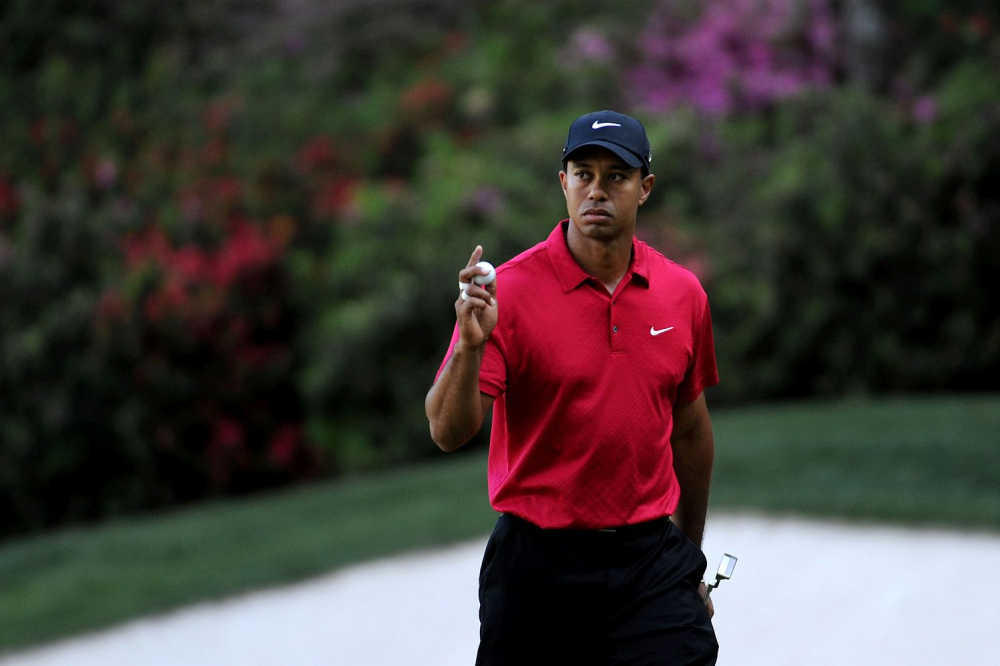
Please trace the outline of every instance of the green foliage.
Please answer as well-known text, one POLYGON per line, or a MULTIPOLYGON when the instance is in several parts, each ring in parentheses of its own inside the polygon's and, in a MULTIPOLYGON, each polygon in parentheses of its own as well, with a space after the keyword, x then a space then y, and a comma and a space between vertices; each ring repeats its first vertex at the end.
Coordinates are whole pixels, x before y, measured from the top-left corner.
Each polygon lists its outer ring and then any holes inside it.
POLYGON ((710 267, 706 282, 712 301, 723 377, 719 396, 736 399, 930 389, 985 389, 996 385, 995 373, 1000 365, 1000 320, 991 295, 991 272, 1000 260, 1000 237, 989 220, 996 216, 1000 166, 1000 78, 986 65, 970 62, 955 70, 935 94, 938 107, 932 120, 916 120, 907 107, 852 88, 787 104, 768 116, 747 117, 690 131, 685 159, 712 166, 667 182, 668 198, 688 197, 680 208, 692 224, 703 225, 710 267))
MULTIPOLYGON (((657 186, 640 216, 639 235, 701 276, 712 300, 723 383, 711 397, 729 404, 767 397, 990 387, 1000 367, 1000 324, 988 286, 1000 256, 996 219, 1000 110, 993 14, 967 6, 882 7, 899 20, 892 82, 878 89, 830 79, 828 87, 714 119, 684 108, 660 113, 628 109, 630 73, 642 60, 641 27, 655 3, 486 2, 396 3, 295 3, 296 12, 269 2, 8 2, 0 29, 0 361, 0 536, 331 474, 351 474, 433 454, 422 405, 454 324, 455 275, 477 243, 499 264, 544 238, 565 210, 555 177, 567 125, 578 113, 614 106, 643 118, 652 139, 657 186), (951 15, 970 38, 951 51, 948 31, 926 58, 917 26, 948 22, 951 15)), ((724 37, 731 21, 716 13, 714 35, 724 37)))

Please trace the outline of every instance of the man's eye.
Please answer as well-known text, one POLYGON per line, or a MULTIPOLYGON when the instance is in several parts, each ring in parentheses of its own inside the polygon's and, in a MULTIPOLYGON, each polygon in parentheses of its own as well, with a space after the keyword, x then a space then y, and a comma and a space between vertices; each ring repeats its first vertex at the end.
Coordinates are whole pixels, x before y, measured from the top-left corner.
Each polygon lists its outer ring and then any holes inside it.
POLYGON ((614 173, 610 175, 610 179, 613 181, 619 181, 624 179, 623 175, 619 173, 614 173))

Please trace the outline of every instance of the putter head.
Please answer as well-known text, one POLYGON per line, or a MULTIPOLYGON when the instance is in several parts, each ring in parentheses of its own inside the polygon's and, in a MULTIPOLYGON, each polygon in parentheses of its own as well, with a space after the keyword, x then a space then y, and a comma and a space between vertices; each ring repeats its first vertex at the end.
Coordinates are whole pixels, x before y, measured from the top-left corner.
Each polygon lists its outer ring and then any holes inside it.
POLYGON ((738 558, 727 553, 723 557, 720 563, 716 576, 717 580, 730 579, 731 577, 738 558))

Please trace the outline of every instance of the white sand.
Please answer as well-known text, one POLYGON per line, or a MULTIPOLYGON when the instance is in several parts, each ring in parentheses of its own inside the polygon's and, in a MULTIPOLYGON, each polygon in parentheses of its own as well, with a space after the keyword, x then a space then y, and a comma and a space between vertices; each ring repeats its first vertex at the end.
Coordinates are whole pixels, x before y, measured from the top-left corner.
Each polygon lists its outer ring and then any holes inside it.
MULTIPOLYGON (((712 594, 718 606, 714 624, 721 644, 719 664, 768 666, 1000 664, 1000 535, 874 527, 745 516, 711 517, 705 543, 711 573, 725 551, 740 557, 733 578, 712 594)), ((477 577, 485 539, 440 551, 414 554, 352 568, 307 583, 199 606, 1 659, 3 666, 166 664, 334 664, 338 666, 465 666, 474 663, 478 637, 477 577)))

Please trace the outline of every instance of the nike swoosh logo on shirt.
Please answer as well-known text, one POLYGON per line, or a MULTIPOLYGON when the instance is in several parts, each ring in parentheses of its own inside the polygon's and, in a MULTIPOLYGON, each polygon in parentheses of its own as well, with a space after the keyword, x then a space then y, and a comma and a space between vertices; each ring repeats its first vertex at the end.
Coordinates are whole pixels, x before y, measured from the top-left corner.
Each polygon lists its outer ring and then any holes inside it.
POLYGON ((656 330, 653 326, 650 329, 650 334, 653 336, 657 336, 671 330, 675 327, 670 327, 659 330, 656 330))
POLYGON ((596 130, 597 129, 605 127, 614 126, 621 127, 621 125, 617 123, 613 123, 607 122, 601 123, 596 121, 592 124, 592 128, 596 130))

